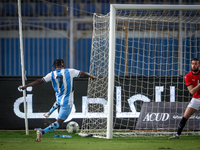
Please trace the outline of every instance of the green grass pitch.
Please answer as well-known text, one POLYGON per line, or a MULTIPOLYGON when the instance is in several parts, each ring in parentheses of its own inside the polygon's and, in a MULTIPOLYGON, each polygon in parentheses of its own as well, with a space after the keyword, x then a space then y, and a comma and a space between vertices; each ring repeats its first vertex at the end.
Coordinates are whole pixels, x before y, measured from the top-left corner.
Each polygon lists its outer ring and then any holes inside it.
POLYGON ((75 134, 71 134, 72 138, 53 137, 53 135, 58 134, 68 134, 67 131, 57 131, 56 131, 45 134, 42 138, 42 142, 35 142, 36 135, 35 131, 29 131, 29 135, 25 135, 25 131, 0 131, 0 150, 45 150, 43 149, 50 150, 59 150, 63 149, 72 150, 162 150, 166 149, 175 150, 196 150, 200 149, 200 136, 198 135, 183 136, 179 139, 168 140, 169 136, 161 137, 115 137, 110 140, 106 139, 102 139, 91 137, 81 137, 75 134))

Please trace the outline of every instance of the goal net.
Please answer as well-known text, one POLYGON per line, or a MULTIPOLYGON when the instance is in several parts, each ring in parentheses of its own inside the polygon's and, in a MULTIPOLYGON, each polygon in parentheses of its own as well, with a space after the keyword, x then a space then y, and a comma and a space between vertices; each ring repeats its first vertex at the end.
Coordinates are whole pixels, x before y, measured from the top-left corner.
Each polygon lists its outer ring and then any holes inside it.
MULTIPOLYGON (((175 132, 188 103, 192 98, 187 89, 184 82, 184 77, 191 69, 190 65, 192 58, 200 58, 200 18, 200 13, 198 10, 200 6, 166 5, 119 5, 115 4, 111 6, 111 12, 106 15, 100 15, 94 14, 93 21, 93 32, 92 47, 90 65, 90 73, 97 76, 97 80, 93 81, 89 80, 88 85, 88 90, 85 110, 83 110, 85 117, 83 120, 81 134, 91 134, 94 136, 98 136, 110 138, 114 135, 121 136, 144 134, 153 135, 171 134, 175 132)), ((186 123, 183 134, 194 133, 200 129, 200 115, 199 111, 186 123)))

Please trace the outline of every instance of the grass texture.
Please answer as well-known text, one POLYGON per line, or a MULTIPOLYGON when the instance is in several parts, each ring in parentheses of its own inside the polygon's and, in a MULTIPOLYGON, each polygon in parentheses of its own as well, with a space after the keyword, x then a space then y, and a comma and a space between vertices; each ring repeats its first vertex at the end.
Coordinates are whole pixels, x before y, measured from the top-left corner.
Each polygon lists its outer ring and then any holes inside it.
POLYGON ((58 134, 68 134, 67 131, 56 131, 58 130, 43 135, 41 142, 35 142, 36 136, 36 131, 29 131, 29 135, 25 135, 25 131, 0 131, 0 150, 57 150, 64 150, 62 149, 71 150, 169 150, 196 150, 200 149, 200 136, 196 135, 183 136, 179 139, 174 139, 168 140, 169 136, 161 137, 152 137, 154 136, 146 137, 142 136, 136 137, 115 137, 112 139, 102 139, 91 137, 81 137, 76 134, 69 134, 73 136, 71 138, 53 137, 53 135, 58 134))

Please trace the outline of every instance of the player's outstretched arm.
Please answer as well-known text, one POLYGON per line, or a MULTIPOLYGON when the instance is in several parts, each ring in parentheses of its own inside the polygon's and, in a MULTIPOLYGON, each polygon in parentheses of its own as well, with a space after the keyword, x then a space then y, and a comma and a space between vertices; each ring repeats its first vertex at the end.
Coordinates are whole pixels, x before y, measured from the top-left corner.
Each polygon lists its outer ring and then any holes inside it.
POLYGON ((96 77, 86 72, 81 72, 80 74, 81 76, 90 77, 92 80, 96 80, 96 77))
POLYGON ((191 85, 187 87, 189 91, 192 95, 195 94, 199 89, 200 91, 200 83, 195 87, 192 86, 194 85, 191 85))
POLYGON ((42 78, 40 79, 38 79, 24 86, 18 88, 23 90, 26 89, 27 87, 34 86, 40 84, 44 82, 42 78))

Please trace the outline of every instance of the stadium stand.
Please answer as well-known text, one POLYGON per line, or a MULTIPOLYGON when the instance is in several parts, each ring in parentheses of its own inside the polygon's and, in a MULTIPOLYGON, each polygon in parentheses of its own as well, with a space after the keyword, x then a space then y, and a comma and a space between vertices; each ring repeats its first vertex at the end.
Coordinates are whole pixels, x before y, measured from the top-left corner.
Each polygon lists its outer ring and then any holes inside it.
POLYGON ((65 23, 46 23, 45 22, 44 27, 52 30, 67 30, 67 24, 65 23))
POLYGON ((51 5, 51 12, 50 10, 51 14, 52 14, 56 16, 62 16, 63 14, 63 7, 61 3, 56 3, 56 5, 54 4, 51 5))
POLYGON ((22 3, 21 6, 21 12, 23 16, 32 16, 33 14, 33 9, 31 4, 27 3, 22 3))
POLYGON ((56 28, 57 30, 57 23, 45 23, 44 26, 46 28, 55 30, 56 28))
POLYGON ((10 3, 7 3, 3 5, 3 15, 6 16, 15 16, 16 14, 16 12, 15 5, 10 3))
POLYGON ((151 14, 156 15, 162 15, 164 11, 160 11, 156 10, 151 12, 153 13, 151 14))
POLYGON ((35 8, 35 13, 38 15, 42 16, 46 16, 48 13, 48 11, 47 4, 43 3, 36 3, 35 8))
POLYGON ((175 30, 173 29, 178 30, 178 24, 176 23, 169 23, 169 30, 175 30))
POLYGON ((67 30, 67 24, 65 23, 59 23, 58 25, 58 29, 65 30, 67 30))
POLYGON ((78 23, 77 25, 77 29, 80 30, 86 30, 86 24, 84 23, 78 23))
POLYGON ((102 3, 101 6, 101 12, 102 14, 106 14, 110 12, 110 4, 108 3, 102 3))
POLYGON ((163 24, 161 23, 157 24, 155 24, 154 27, 156 30, 163 30, 164 28, 163 24))
MULTIPOLYGON (((68 40, 69 36, 69 32, 70 4, 70 0, 21 0, 22 4, 22 10, 23 24, 24 40, 30 44, 25 46, 25 49, 33 48, 35 52, 38 50, 31 46, 40 41, 41 46, 40 49, 42 49, 42 42, 47 39, 47 47, 51 47, 53 45, 58 45, 57 40, 62 41, 66 47, 62 48, 64 52, 66 51, 66 58, 68 55, 66 49, 68 49, 68 45, 65 45, 68 40), (37 32, 37 37, 36 35, 26 34, 29 33, 35 33, 37 32), (35 40, 35 43, 30 43, 31 40, 35 40), (44 38, 40 38, 42 34, 44 38), (60 33, 64 33, 61 36, 60 33), (37 42, 36 38, 39 39, 37 42), (55 40, 53 42, 50 40, 55 40), (45 35, 47 32, 47 36, 45 35), (58 31, 63 30, 65 31, 58 31)), ((93 27, 92 18, 92 13, 105 14, 109 13, 110 9, 110 3, 149 4, 179 4, 179 0, 73 0, 74 4, 73 9, 75 22, 74 25, 74 37, 76 40, 75 47, 76 45, 75 52, 76 50, 78 55, 80 51, 88 56, 88 60, 89 62, 90 50, 90 41, 83 47, 83 40, 91 41, 90 35, 92 32, 93 27), (91 22, 83 22, 85 17, 87 20, 91 19, 91 22), (82 21, 77 21, 80 17, 82 21), (81 50, 79 49, 81 46, 81 50)), ((0 25, 0 29, 3 33, 15 31, 16 35, 12 38, 18 38, 18 34, 17 30, 19 29, 18 20, 18 9, 17 0, 1 0, 0 5, 0 14, 1 20, 0 25)), ((154 23, 150 24, 130 24, 129 28, 133 30, 149 30, 151 27, 155 30, 178 30, 178 24, 173 22, 169 22, 169 24, 164 24, 154 25, 154 23)), ((87 62, 84 62, 85 58, 80 56, 79 63, 75 62, 76 68, 84 71, 88 71, 88 66, 87 62), (86 68, 81 68, 82 65, 86 68)), ((162 15, 164 13, 170 13, 177 17, 179 11, 151 11, 154 16, 162 15)), ((10 41, 11 37, 4 35, 6 36, 1 39, 6 45, 10 45, 14 44, 10 41)), ((182 4, 200 4, 198 0, 182 0, 182 4)), ((194 11, 187 11, 182 13, 185 15, 188 16, 196 15, 194 11)), ((135 12, 138 15, 145 15, 146 11, 143 10, 139 10, 135 12)), ((191 22, 190 24, 184 24, 182 28, 188 28, 192 26, 191 22)), ((39 75, 43 73, 37 73, 37 69, 35 72, 27 74, 30 75, 39 75)), ((195 26, 191 29, 196 28, 200 29, 200 26, 195 26)), ((2 45, 2 49, 5 49, 5 53, 7 48, 2 45)), ((4 76, 5 75, 14 75, 5 72, 4 76)), ((15 74, 16 75, 20 75, 20 72, 15 74)), ((9 55, 9 60, 12 60, 9 55)), ((50 56, 53 58, 54 55, 50 56)), ((51 50, 54 52, 54 49, 51 50)), ((4 63, 2 60, 2 64, 4 63)))
POLYGON ((93 14, 91 13, 95 13, 96 11, 96 5, 93 3, 86 3, 84 6, 84 10, 85 12, 84 13, 89 16, 93 14))
MULTIPOLYGON (((73 12, 74 16, 80 16, 80 5, 78 3, 74 3, 73 6, 74 11, 73 12)), ((68 12, 70 12, 70 8, 71 10, 70 5, 69 3, 68 5, 68 9, 69 7, 68 12)))

